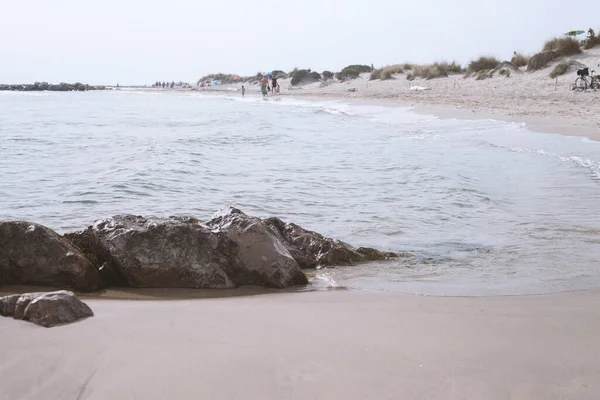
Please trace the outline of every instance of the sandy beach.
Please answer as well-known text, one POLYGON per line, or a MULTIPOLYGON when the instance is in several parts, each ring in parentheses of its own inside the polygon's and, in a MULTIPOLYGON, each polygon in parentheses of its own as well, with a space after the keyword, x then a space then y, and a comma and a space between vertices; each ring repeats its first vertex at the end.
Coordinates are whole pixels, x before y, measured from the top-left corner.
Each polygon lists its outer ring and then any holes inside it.
MULTIPOLYGON (((407 80, 405 74, 399 74, 388 80, 369 80, 370 73, 361 74, 359 78, 341 82, 333 81, 302 84, 292 87, 289 79, 280 80, 281 94, 297 97, 364 102, 414 107, 416 111, 448 118, 471 119, 493 119, 526 123, 530 129, 542 132, 581 136, 600 139, 600 114, 597 107, 600 102, 600 91, 589 91, 581 93, 570 90, 577 77, 575 67, 571 67, 565 74, 552 79, 549 74, 559 62, 578 62, 600 72, 600 48, 594 48, 577 55, 557 59, 538 71, 526 72, 523 66, 508 77, 498 74, 483 80, 476 80, 475 76, 467 77, 462 74, 451 74, 447 77, 428 80, 417 78, 411 81, 407 80)), ((237 93, 241 91, 241 83, 199 89, 203 91, 214 93, 237 93)), ((249 95, 260 96, 260 89, 257 85, 245 84, 249 95)))
MULTIPOLYGON (((268 294, 212 299, 184 299, 174 291, 151 301, 84 298, 96 313, 94 317, 72 325, 49 329, 6 318, 0 318, 0 339, 3 343, 1 399, 150 399, 173 398, 247 399, 545 399, 597 399, 600 395, 600 345, 597 339, 600 334, 600 292, 577 292, 542 296, 479 298, 449 298, 346 291, 268 294)), ((130 299, 142 292, 112 295, 130 299)))

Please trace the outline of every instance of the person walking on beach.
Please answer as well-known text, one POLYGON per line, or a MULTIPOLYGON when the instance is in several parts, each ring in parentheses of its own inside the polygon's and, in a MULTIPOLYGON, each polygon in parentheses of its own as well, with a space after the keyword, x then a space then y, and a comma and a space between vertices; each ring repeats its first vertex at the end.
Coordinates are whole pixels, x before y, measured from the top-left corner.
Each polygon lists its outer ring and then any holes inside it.
POLYGON ((276 76, 274 75, 273 74, 271 81, 271 86, 272 94, 275 94, 276 89, 278 85, 276 76))
POLYGON ((245 89, 244 85, 242 85, 241 92, 242 92, 242 96, 243 98, 245 97, 245 93, 246 89, 245 89))
POLYGON ((263 97, 265 97, 267 96, 268 78, 266 75, 264 75, 261 82, 261 90, 263 97))

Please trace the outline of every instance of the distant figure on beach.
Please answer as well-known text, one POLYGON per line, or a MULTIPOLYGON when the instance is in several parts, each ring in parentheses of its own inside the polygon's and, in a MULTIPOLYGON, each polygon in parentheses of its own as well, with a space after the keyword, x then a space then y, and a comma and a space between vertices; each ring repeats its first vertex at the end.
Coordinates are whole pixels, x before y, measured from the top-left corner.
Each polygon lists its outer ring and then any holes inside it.
POLYGON ((242 97, 245 97, 245 92, 246 90, 244 85, 242 85, 241 91, 242 93, 242 97))
POLYGON ((267 95, 268 79, 267 75, 263 76, 261 83, 261 90, 263 97, 266 97, 267 95))
POLYGON ((173 82, 172 80, 170 87, 170 88, 174 88, 175 84, 174 80, 173 82))
POLYGON ((274 94, 276 90, 277 85, 278 87, 277 79, 275 75, 273 75, 271 81, 271 86, 272 94, 274 94))
POLYGON ((589 28, 588 32, 587 30, 587 38, 590 39, 594 38, 595 36, 595 32, 592 28, 589 28))

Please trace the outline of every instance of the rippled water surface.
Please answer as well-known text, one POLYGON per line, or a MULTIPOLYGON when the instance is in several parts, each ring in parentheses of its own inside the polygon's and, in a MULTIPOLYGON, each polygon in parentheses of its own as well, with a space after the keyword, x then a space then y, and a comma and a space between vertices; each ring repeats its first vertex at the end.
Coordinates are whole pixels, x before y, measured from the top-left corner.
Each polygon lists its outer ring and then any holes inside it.
POLYGON ((310 272, 315 286, 453 295, 475 295, 541 293, 600 287, 600 143, 580 138, 533 133, 520 125, 491 121, 442 120, 413 113, 406 109, 324 102, 310 102, 287 98, 276 101, 205 96, 195 93, 118 92, 58 93, 0 93, 0 219, 29 219, 63 232, 84 228, 99 217, 122 213, 165 215, 191 214, 207 220, 216 209, 231 204, 259 217, 273 215, 354 244, 414 253, 411 259, 310 272))

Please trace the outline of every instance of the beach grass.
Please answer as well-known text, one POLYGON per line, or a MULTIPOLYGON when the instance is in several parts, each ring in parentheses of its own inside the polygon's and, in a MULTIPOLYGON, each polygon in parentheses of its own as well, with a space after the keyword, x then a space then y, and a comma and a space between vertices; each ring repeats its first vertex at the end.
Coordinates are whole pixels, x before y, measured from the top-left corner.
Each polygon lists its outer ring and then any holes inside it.
POLYGON ((478 73, 485 70, 492 70, 498 66, 500 62, 497 58, 490 56, 482 56, 477 59, 470 62, 467 69, 468 73, 478 73))
POLYGON ((558 76, 563 75, 568 71, 569 65, 567 62, 563 61, 558 64, 555 67, 551 72, 550 75, 549 73, 550 78, 555 78, 558 76))
POLYGON ((560 38, 554 38, 546 41, 543 47, 543 52, 551 51, 555 51, 561 56, 566 56, 570 55, 579 54, 582 52, 580 43, 572 37, 564 37, 560 38))

